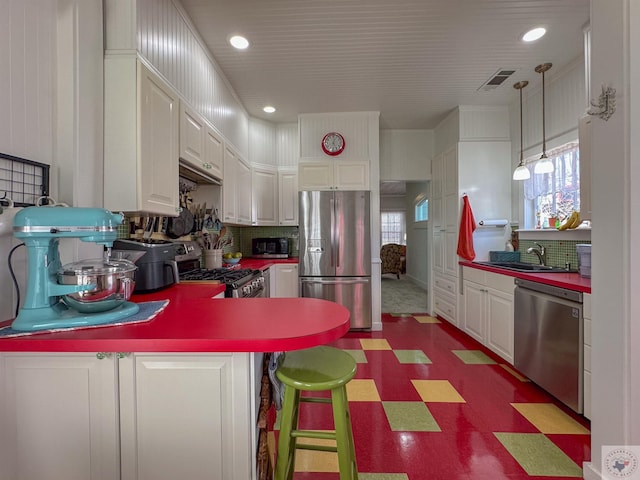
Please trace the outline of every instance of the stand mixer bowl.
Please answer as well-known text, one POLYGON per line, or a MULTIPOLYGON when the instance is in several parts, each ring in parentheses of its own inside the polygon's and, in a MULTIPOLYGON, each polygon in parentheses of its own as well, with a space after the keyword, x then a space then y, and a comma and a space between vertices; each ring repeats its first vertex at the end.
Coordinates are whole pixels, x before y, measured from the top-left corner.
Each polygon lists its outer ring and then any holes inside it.
POLYGON ((68 294, 62 296, 63 302, 69 307, 81 313, 95 313, 108 311, 117 308, 130 298, 135 286, 134 274, 137 267, 130 260, 119 260, 89 259, 65 265, 57 272, 57 283, 63 285, 95 285, 95 288, 68 294))

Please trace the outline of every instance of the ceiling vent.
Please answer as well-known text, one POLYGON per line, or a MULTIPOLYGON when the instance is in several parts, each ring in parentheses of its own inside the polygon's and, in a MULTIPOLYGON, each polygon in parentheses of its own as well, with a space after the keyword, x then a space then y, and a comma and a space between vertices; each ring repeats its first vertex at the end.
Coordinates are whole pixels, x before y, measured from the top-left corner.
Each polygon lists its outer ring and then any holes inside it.
POLYGON ((490 91, 495 89, 504 83, 509 77, 515 73, 515 70, 499 70, 487 80, 478 90, 485 91, 490 91))

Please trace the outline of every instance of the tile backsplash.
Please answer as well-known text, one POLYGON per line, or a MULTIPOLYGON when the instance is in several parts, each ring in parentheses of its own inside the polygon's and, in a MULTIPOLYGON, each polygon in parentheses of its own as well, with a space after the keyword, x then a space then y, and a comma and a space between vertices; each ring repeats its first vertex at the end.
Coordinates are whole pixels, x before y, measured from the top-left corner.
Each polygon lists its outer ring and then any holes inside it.
MULTIPOLYGON (((252 247, 251 240, 256 237, 284 237, 294 239, 291 243, 292 247, 291 256, 298 257, 297 241, 298 233, 298 226, 292 226, 255 227, 233 226, 227 225, 227 230, 233 237, 233 245, 226 246, 223 250, 224 253, 240 251, 245 256, 250 256, 252 247)), ((118 238, 129 238, 130 223, 131 218, 126 218, 124 223, 118 227, 118 238)), ((159 233, 154 233, 152 238, 160 238, 167 239, 169 238, 159 233)), ((213 229, 211 233, 217 233, 213 229)))
MULTIPOLYGON (((543 245, 546 249, 547 264, 556 267, 565 267, 567 261, 570 263, 570 267, 573 271, 578 269, 578 256, 576 250, 576 245, 579 244, 591 243, 587 241, 551 240, 546 239, 544 240, 537 240, 537 243, 543 245)), ((534 253, 528 254, 527 249, 531 247, 536 247, 535 240, 519 240, 519 250, 521 253, 521 261, 535 264, 539 263, 538 257, 534 253)))

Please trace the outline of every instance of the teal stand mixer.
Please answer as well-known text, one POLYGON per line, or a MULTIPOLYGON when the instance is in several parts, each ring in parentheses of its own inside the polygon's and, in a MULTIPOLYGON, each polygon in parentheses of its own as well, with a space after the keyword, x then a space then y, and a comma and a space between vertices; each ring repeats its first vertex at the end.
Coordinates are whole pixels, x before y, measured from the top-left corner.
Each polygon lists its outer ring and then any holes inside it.
MULTIPOLYGON (((82 266, 80 271, 64 272, 59 253, 59 240, 77 238, 85 242, 92 242, 110 248, 117 237, 117 227, 124 221, 123 213, 115 214, 99 208, 63 207, 26 207, 16 214, 13 224, 13 235, 24 242, 27 252, 27 283, 25 300, 11 326, 15 330, 28 332, 33 331, 99 325, 124 319, 137 313, 140 306, 128 300, 134 287, 121 280, 120 269, 124 262, 106 260, 97 267, 82 266), (98 297, 97 301, 88 303, 72 301, 73 297, 82 299, 82 295, 88 292, 95 292, 104 288, 103 282, 106 277, 112 285, 114 279, 118 280, 117 291, 106 292, 109 296, 98 297), (71 278, 77 284, 66 284, 65 278, 71 278)), ((132 277, 135 266, 129 261, 130 267, 126 269, 132 277)))

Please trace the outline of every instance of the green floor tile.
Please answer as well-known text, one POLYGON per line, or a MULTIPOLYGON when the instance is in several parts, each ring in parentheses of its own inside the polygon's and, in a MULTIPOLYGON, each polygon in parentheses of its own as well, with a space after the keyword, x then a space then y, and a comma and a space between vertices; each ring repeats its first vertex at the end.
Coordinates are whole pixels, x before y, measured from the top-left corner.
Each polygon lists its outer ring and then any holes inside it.
POLYGON ((404 473, 358 473, 359 480, 409 480, 409 477, 404 473))
POLYGON ((363 350, 357 349, 350 350, 344 349, 344 351, 352 356, 356 362, 357 363, 368 363, 365 353, 363 350))
POLYGON ((397 350, 393 349, 394 353, 398 360, 402 364, 432 364, 431 360, 425 355, 423 351, 419 350, 397 350))
POLYGON ((575 463, 557 446, 543 434, 521 433, 493 433, 527 473, 531 476, 558 476, 582 478, 582 469, 575 463))
POLYGON ((392 431, 408 431, 439 432, 442 431, 424 402, 382 402, 384 409, 392 431))
POLYGON ((453 353, 460 358, 460 360, 466 364, 495 364, 497 363, 481 351, 477 350, 452 350, 453 353))

